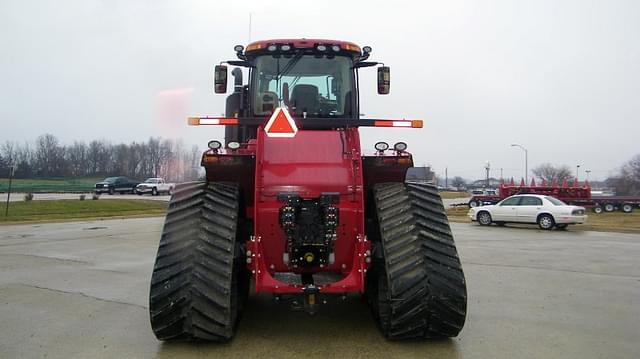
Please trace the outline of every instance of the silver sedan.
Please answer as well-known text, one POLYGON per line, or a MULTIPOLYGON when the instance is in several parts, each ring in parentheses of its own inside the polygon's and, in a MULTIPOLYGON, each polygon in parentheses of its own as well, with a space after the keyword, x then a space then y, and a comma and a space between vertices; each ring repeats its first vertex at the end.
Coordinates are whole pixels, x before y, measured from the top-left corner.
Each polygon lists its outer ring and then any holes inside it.
POLYGON ((482 225, 489 225, 493 223, 500 225, 507 223, 526 223, 533 224, 537 223, 541 229, 549 230, 555 227, 559 229, 564 229, 570 224, 578 224, 585 223, 587 219, 584 207, 569 205, 551 196, 527 194, 521 195, 514 195, 503 200, 494 205, 475 207, 469 210, 468 215, 472 221, 476 221, 482 225))

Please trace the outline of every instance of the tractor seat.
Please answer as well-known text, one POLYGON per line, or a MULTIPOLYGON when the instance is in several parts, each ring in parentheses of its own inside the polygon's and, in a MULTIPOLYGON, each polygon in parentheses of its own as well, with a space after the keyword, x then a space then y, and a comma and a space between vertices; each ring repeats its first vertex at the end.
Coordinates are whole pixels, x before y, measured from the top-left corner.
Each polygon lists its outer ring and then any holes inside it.
POLYGON ((273 112, 278 105, 278 96, 275 92, 267 91, 268 92, 263 92, 258 95, 256 103, 256 114, 269 114, 273 112))
POLYGON ((295 110, 295 114, 302 114, 303 112, 312 113, 318 113, 319 102, 318 97, 319 93, 318 89, 315 85, 303 84, 299 84, 294 87, 292 93, 290 100, 290 104, 295 110))

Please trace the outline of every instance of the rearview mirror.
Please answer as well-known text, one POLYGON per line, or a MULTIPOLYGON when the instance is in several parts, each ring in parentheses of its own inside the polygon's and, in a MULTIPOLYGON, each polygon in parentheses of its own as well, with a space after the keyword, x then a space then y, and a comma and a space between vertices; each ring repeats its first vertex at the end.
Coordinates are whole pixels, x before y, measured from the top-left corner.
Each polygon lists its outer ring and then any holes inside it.
POLYGON ((226 93, 227 87, 227 66, 221 65, 216 65, 214 72, 214 93, 226 93))
POLYGON ((390 68, 386 66, 382 66, 377 69, 378 77, 378 94, 389 94, 390 90, 390 68))

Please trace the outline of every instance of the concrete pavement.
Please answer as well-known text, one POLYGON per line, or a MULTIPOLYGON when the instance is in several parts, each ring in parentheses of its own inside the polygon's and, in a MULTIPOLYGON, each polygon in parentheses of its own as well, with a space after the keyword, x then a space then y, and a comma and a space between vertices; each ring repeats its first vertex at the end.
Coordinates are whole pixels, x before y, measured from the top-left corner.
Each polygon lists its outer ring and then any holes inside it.
POLYGON ((640 235, 579 231, 579 225, 568 231, 542 231, 532 228, 481 227, 470 224, 452 223, 468 284, 469 307, 466 325, 459 337, 449 340, 390 342, 380 336, 366 306, 356 294, 343 303, 329 304, 314 316, 290 310, 267 295, 252 294, 235 339, 228 345, 158 342, 152 334, 147 309, 149 280, 162 224, 162 218, 137 219, 9 226, 0 226, 0 358, 180 358, 185 357, 276 358, 325 357, 506 358, 635 358, 640 349, 640 235))

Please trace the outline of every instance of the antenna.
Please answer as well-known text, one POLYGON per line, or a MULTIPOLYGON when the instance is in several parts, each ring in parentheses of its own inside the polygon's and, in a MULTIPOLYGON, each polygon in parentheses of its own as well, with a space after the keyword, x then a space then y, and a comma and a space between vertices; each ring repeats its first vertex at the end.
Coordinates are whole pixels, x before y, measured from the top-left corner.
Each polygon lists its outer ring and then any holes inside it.
POLYGON ((248 43, 252 42, 251 41, 251 30, 252 24, 252 14, 253 13, 249 12, 249 21, 248 34, 249 39, 248 43))

